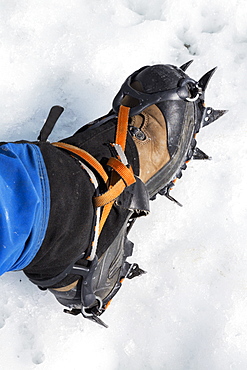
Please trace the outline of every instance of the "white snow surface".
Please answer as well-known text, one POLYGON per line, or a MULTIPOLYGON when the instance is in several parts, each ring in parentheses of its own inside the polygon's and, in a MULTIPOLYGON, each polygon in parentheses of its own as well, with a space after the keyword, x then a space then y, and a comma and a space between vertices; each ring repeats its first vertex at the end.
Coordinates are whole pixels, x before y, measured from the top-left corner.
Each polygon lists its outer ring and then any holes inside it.
POLYGON ((50 139, 54 141, 70 135, 84 124, 108 112, 113 98, 127 76, 144 65, 171 63, 178 66, 193 59, 187 73, 196 80, 213 67, 219 66, 206 92, 206 105, 229 110, 225 116, 200 131, 197 137, 198 146, 212 157, 212 161, 191 161, 171 194, 183 204, 182 208, 160 196, 151 205, 151 215, 137 221, 131 233, 131 239, 135 244, 134 253, 130 260, 138 263, 148 273, 141 277, 125 281, 122 288, 101 318, 110 326, 106 329, 80 317, 63 314, 63 308, 50 293, 41 291, 29 282, 22 272, 7 273, 0 278, 0 368, 4 370, 15 369, 55 370, 59 369, 122 370, 128 369, 207 370, 245 370, 247 366, 247 228, 245 224, 247 216, 246 188, 247 184, 247 131, 246 82, 247 42, 246 2, 242 0, 206 0, 202 1, 162 0, 69 0, 0 0, 0 108, 1 114, 0 137, 2 141, 35 140, 51 106, 58 104, 64 107, 65 111, 56 126, 50 139))

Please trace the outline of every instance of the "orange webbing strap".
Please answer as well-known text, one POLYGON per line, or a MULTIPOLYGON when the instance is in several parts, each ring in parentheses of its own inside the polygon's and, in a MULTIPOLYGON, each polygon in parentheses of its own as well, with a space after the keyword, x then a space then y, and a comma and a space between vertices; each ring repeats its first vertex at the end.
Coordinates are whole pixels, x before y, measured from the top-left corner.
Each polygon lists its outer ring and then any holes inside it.
POLYGON ((56 142, 51 144, 53 145, 60 148, 65 149, 79 156, 83 159, 95 169, 100 176, 101 176, 105 183, 108 181, 108 176, 105 171, 103 167, 94 157, 84 150, 69 144, 61 142, 56 142))
POLYGON ((109 215, 111 210, 114 203, 114 201, 113 201, 109 203, 104 206, 102 212, 99 225, 99 235, 100 235, 104 225, 109 215))
MULTIPOLYGON (((107 166, 108 164, 121 178, 116 182, 111 178, 109 185, 109 189, 103 194, 94 198, 94 205, 97 207, 103 207, 99 227, 99 235, 110 212, 116 198, 124 191, 125 187, 131 185, 136 181, 133 173, 132 169, 124 165, 121 161, 113 157, 108 160, 107 166)), ((56 142, 51 144, 53 145, 66 150, 77 155, 87 162, 91 166, 92 166, 107 184, 109 178, 103 167, 94 157, 84 150, 72 145, 66 143, 60 142, 56 142)), ((117 125, 115 143, 121 146, 123 152, 125 149, 127 136, 129 112, 130 108, 124 106, 120 106, 117 125)))
MULTIPOLYGON (((116 132, 115 143, 121 146, 123 151, 125 150, 128 127, 129 112, 130 107, 120 106, 118 116, 117 128, 116 132)), ((102 213, 99 226, 99 234, 100 234, 114 204, 114 200, 112 200, 103 207, 102 213)), ((115 163, 113 165, 113 159, 114 161, 117 159, 110 158, 108 163, 112 168, 115 167, 114 170, 121 176, 123 172, 123 165, 128 172, 132 171, 124 165, 118 161, 122 165, 115 166, 115 163), (121 173, 120 175, 119 170, 121 173)), ((123 180, 121 178, 115 185, 115 187, 118 183, 123 184, 123 180)), ((129 179, 129 172, 127 176, 124 175, 124 180, 129 179)), ((130 181, 134 180, 134 181, 130 183, 136 182, 132 172, 131 174, 133 177, 130 181)), ((114 189, 110 182, 109 190, 114 189)), ((121 193, 124 190, 125 186, 121 189, 121 193)), ((112 181, 113 176, 110 180, 112 181)), ((102 199, 99 200, 102 201, 102 199)), ((96 199, 95 200, 97 203, 96 199)))
POLYGON ((105 205, 115 201, 118 196, 122 193, 126 186, 123 180, 121 178, 115 185, 111 186, 110 187, 105 193, 99 196, 95 197, 94 198, 94 204, 96 207, 100 207, 105 206, 105 205))
POLYGON ((117 159, 113 157, 112 157, 108 160, 107 165, 116 171, 123 180, 125 182, 126 186, 128 186, 132 184, 136 181, 134 176, 132 168, 129 168, 117 159))
POLYGON ((114 203, 115 199, 124 191, 125 187, 135 183, 135 178, 132 171, 115 158, 110 158, 107 164, 115 170, 122 178, 118 182, 113 185, 110 185, 109 190, 105 193, 100 196, 94 198, 94 204, 98 207, 103 206, 103 209, 99 225, 99 236, 100 234, 114 203), (118 162, 116 167, 114 161, 118 162))
POLYGON ((116 134, 115 143, 121 145, 123 151, 125 150, 128 127, 128 123, 130 107, 123 106, 121 105, 119 109, 118 118, 117 129, 116 134))
POLYGON ((110 185, 108 191, 101 195, 94 198, 94 203, 96 207, 100 207, 108 204, 111 203, 113 204, 114 200, 122 193, 126 186, 130 186, 132 184, 136 181, 133 173, 131 169, 127 168, 124 164, 117 159, 115 158, 110 158, 107 164, 119 174, 121 178, 113 185, 110 185))

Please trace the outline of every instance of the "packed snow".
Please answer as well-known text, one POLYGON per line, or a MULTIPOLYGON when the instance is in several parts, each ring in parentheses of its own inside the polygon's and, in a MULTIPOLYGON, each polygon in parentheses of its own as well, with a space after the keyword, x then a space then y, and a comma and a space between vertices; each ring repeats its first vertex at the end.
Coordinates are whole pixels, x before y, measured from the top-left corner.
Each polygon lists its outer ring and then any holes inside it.
POLYGON ((191 161, 182 178, 178 180, 171 194, 183 204, 182 208, 160 196, 151 205, 151 215, 139 220, 131 232, 131 239, 135 244, 135 251, 131 261, 136 262, 148 273, 141 277, 127 281, 102 317, 110 328, 106 329, 82 318, 64 314, 63 309, 50 293, 40 291, 20 272, 8 273, 0 277, 0 368, 4 370, 15 369, 56 370, 61 369, 140 370, 220 370, 224 369, 245 370, 247 366, 247 228, 245 224, 247 213, 246 191, 247 131, 246 83, 247 41, 246 2, 242 0, 208 0, 200 1, 186 0, 106 0, 42 0, 0 0, 0 64, 1 68, 0 105, 1 116, 0 141, 35 140, 51 106, 58 104, 64 107, 65 111, 56 126, 50 140, 57 140, 69 135, 86 123, 108 112, 113 98, 126 77, 135 70, 145 65, 168 63, 179 66, 193 58, 188 74, 196 80, 213 67, 219 66, 206 91, 206 104, 217 109, 228 109, 227 114, 201 131, 197 138, 198 146, 211 157, 212 161, 191 161))

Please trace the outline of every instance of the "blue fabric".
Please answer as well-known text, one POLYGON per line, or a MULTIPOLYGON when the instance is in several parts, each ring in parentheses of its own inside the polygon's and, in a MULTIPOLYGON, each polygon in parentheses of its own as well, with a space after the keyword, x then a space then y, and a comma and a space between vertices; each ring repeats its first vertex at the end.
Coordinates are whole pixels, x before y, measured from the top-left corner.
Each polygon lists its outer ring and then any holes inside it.
POLYGON ((21 144, 8 143, 0 146, 0 275, 7 271, 20 270, 27 266, 32 260, 38 251, 44 238, 49 218, 50 202, 50 193, 48 176, 43 158, 39 148, 36 145, 27 143, 21 144))

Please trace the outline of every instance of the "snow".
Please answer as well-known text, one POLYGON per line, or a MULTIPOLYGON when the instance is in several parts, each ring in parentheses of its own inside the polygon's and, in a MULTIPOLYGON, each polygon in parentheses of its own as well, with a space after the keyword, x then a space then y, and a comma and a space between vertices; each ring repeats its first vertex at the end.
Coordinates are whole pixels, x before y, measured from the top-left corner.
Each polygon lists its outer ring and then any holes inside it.
POLYGON ((216 109, 229 109, 228 114, 202 130, 198 136, 198 146, 212 157, 212 161, 192 161, 171 194, 183 204, 182 208, 162 197, 151 204, 151 215, 138 221, 130 234, 135 244, 135 252, 132 259, 148 272, 143 276, 126 282, 102 318, 110 327, 105 329, 78 316, 65 315, 62 308, 49 293, 40 291, 20 272, 8 273, 0 278, 0 347, 1 369, 21 369, 55 370, 63 368, 76 369, 80 368, 118 370, 132 369, 213 370, 230 369, 243 370, 247 369, 247 229, 245 223, 247 212, 246 192, 247 174, 245 169, 247 156, 246 101, 247 21, 245 0, 206 0, 202 1, 162 0, 90 0, 42 0, 0 0, 0 59, 1 73, 0 96, 1 125, 0 130, 1 140, 35 140, 51 106, 60 103, 65 109, 50 139, 56 140, 72 133, 83 124, 108 112, 113 98, 126 77, 141 66, 160 63, 182 64, 193 58, 188 74, 197 80, 210 69, 219 66, 207 90, 206 103, 216 109))

